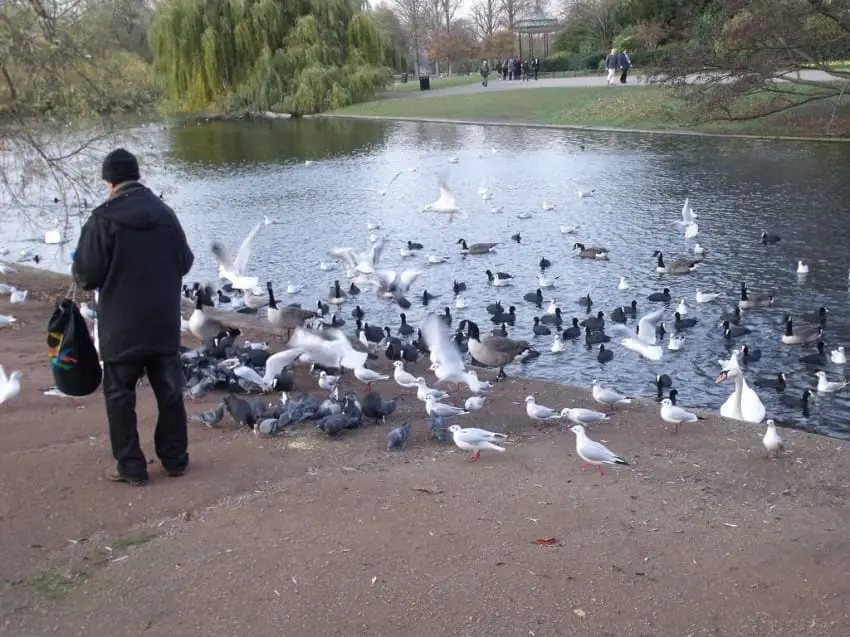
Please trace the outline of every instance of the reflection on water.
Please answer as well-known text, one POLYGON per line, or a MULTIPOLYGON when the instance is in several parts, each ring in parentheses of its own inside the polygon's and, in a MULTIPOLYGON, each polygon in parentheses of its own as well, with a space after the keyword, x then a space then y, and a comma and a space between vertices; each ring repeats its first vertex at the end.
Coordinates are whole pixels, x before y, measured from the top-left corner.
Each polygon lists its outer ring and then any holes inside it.
MULTIPOLYGON (((441 295, 426 308, 417 302, 407 313, 414 325, 430 311, 454 304, 450 287, 454 278, 468 282, 468 309, 451 311, 492 328, 482 306, 496 299, 518 307, 518 321, 510 335, 532 339, 543 354, 536 362, 509 372, 587 386, 594 377, 627 393, 650 395, 653 375, 664 372, 674 377, 683 405, 717 410, 733 387, 714 384, 719 360, 730 355, 715 322, 720 313, 733 307, 742 279, 754 290, 777 289, 776 308, 749 313, 744 321, 754 332, 736 343, 764 350, 762 361, 749 365, 748 377, 788 373, 791 394, 815 386, 814 368, 806 368, 798 358, 812 349, 780 345, 780 316, 830 308, 826 349, 850 342, 847 308, 850 229, 846 209, 850 188, 845 172, 850 152, 844 145, 596 133, 539 129, 329 120, 188 123, 150 131, 143 159, 145 178, 179 213, 198 257, 191 279, 213 280, 218 272, 209 253, 210 242, 220 238, 234 252, 250 227, 265 215, 285 223, 267 226, 255 240, 249 269, 284 290, 288 282, 303 284, 308 292, 291 298, 311 307, 327 295, 327 288, 343 271, 321 272, 317 266, 331 248, 346 245, 363 249, 368 243, 367 221, 381 223, 380 235, 388 238, 381 265, 391 268, 419 266, 425 271, 415 289, 441 295), (603 367, 582 342, 569 345, 564 353, 551 354, 552 337, 533 337, 531 320, 542 312, 521 299, 537 287, 537 264, 543 255, 552 261, 557 288, 543 292, 547 302, 556 298, 567 318, 584 314, 575 299, 589 290, 595 302, 594 312, 637 300, 641 313, 652 309, 646 295, 670 286, 676 303, 684 297, 700 324, 686 332, 684 350, 666 353, 660 362, 650 363, 614 344, 615 359, 603 367), (692 253, 694 241, 685 241, 675 222, 687 195, 699 217, 700 232, 695 241, 706 249, 705 263, 693 275, 673 277, 656 273, 651 253, 660 248, 669 259, 692 253), (453 220, 422 211, 423 205, 437 199, 439 181, 446 181, 469 216, 453 220), (611 248, 610 263, 577 260, 570 249, 575 241, 611 248), (494 254, 462 258, 455 242, 462 237, 471 242, 500 241, 494 254), (514 286, 495 290, 487 285, 485 268, 513 273, 514 286), (397 250, 410 238, 426 245, 421 256, 404 260, 397 250), (694 302, 695 290, 722 292, 721 300, 704 306, 694 302), (779 233, 783 241, 767 248, 758 242, 762 230, 779 233), (801 281, 795 273, 798 258, 810 263, 811 274, 801 281), (426 254, 451 256, 448 264, 425 266, 426 254), (385 197, 369 189, 382 189, 399 170, 403 172, 385 197), (578 236, 560 234, 560 223, 578 225, 578 236), (495 194, 487 203, 476 194, 483 184, 495 194), (598 189, 594 197, 580 200, 576 190, 598 189), (621 275, 632 285, 625 293, 616 288, 621 275), (543 200, 557 203, 555 211, 542 211, 543 200), (520 245, 509 239, 517 231, 523 236, 520 245), (517 219, 519 212, 533 213, 529 220, 517 219)), ((818 396, 807 419, 782 407, 772 390, 758 390, 770 416, 815 431, 850 438, 849 394, 818 396)), ((365 292, 358 300, 373 324, 398 326, 397 310, 365 292)), ((844 377, 844 366, 826 365, 831 380, 844 377)), ((352 303, 342 308, 349 318, 352 303)))

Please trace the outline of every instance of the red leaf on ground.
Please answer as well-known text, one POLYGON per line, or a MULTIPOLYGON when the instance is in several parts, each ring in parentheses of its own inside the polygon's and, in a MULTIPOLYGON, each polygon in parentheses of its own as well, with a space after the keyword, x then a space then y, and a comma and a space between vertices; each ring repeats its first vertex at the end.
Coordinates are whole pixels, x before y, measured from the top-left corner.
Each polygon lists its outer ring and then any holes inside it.
POLYGON ((547 538, 539 538, 535 540, 536 543, 544 545, 555 545, 560 541, 554 537, 549 537, 547 538))

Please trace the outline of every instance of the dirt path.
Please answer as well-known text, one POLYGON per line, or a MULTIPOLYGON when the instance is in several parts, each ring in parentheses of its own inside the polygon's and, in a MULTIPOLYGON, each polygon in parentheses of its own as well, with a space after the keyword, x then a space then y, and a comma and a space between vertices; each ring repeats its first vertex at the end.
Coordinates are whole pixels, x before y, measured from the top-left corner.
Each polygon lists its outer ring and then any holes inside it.
MULTIPOLYGON (((253 635, 604 636, 754 635, 846 636, 845 601, 850 592, 847 444, 787 430, 791 453, 778 460, 763 460, 759 428, 712 418, 675 436, 663 428, 654 405, 633 405, 590 432, 634 463, 629 471, 581 472, 572 434, 561 424, 540 431, 529 424, 520 401, 529 392, 551 406, 593 405, 584 390, 516 378, 498 386, 485 410, 462 421, 511 434, 508 452, 470 463, 465 455, 428 437, 421 405, 411 396, 391 423, 414 422, 414 436, 405 452, 384 452, 387 426, 371 426, 333 441, 309 428, 269 440, 231 429, 191 428, 191 471, 181 479, 167 479, 152 468, 150 486, 136 489, 105 482, 103 472, 111 463, 100 396, 75 404, 40 393, 49 383, 42 331, 51 307, 37 298, 15 307, 1 297, 0 313, 18 316, 16 327, 0 329, 0 364, 25 372, 24 392, 16 401, 0 406, 0 558, 2 581, 0 632, 12 635, 253 635), (559 538, 555 546, 538 545, 536 538, 559 538)), ((18 279, 44 299, 68 284, 61 277, 28 274, 18 279)), ((152 396, 144 389, 139 402, 145 450, 151 450, 152 396)), ((298 386, 312 391, 315 382, 303 375, 298 386)), ((198 411, 216 402, 214 397, 190 408, 198 411)))

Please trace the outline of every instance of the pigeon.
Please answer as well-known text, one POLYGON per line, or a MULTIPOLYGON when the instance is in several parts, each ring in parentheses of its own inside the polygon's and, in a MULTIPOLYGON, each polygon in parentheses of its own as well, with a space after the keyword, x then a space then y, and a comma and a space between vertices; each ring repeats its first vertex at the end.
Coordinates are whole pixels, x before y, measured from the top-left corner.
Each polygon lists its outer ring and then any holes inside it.
POLYGON ((403 449, 407 442, 411 429, 411 423, 409 422, 401 427, 394 428, 389 432, 387 442, 387 450, 389 451, 403 449))
POLYGON ((390 401, 383 401, 377 392, 370 392, 363 396, 361 404, 362 412, 365 417, 372 418, 378 421, 385 421, 387 416, 390 416, 395 410, 401 398, 397 396, 390 401))
POLYGON ((615 454, 602 444, 592 440, 586 435, 585 428, 581 425, 575 425, 570 429, 576 436, 576 448, 577 454, 587 463, 581 468, 586 468, 592 466, 597 466, 601 477, 605 475, 601 465, 606 464, 629 466, 629 463, 615 454))
POLYGON ((221 402, 216 405, 214 409, 190 415, 190 420, 201 423, 209 428, 215 427, 223 418, 225 407, 225 402, 221 402))
POLYGON ((266 418, 255 424, 253 431, 256 435, 272 436, 276 435, 282 430, 283 426, 279 418, 266 418))
POLYGON ((457 447, 465 451, 473 451, 471 459, 474 461, 480 459, 480 452, 483 448, 500 452, 504 452, 506 448, 495 445, 493 441, 508 439, 506 434, 492 432, 478 428, 462 428, 458 425, 451 425, 448 430, 452 433, 453 440, 457 447))
POLYGON ((429 417, 428 425, 430 433, 440 442, 443 443, 448 442, 450 438, 444 418, 437 415, 429 417))
POLYGON ((251 403, 233 394, 228 394, 223 400, 226 410, 237 424, 253 428, 256 423, 256 417, 251 403))

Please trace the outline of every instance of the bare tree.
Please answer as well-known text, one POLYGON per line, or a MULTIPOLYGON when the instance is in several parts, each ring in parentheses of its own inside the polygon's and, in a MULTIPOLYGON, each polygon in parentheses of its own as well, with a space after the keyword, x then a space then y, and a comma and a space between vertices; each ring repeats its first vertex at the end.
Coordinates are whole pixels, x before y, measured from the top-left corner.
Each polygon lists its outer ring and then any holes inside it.
POLYGON ((499 29, 502 25, 504 9, 502 5, 502 0, 480 0, 473 6, 471 14, 476 33, 479 39, 484 40, 491 38, 499 29))
POLYGON ((562 13, 566 22, 599 39, 600 50, 605 50, 610 47, 615 35, 616 24, 615 19, 615 10, 622 0, 565 0, 562 13))
POLYGON ((532 4, 531 0, 501 0, 500 4, 502 9, 505 25, 508 29, 512 29, 517 21, 528 11, 532 4))
POLYGON ((426 9, 425 0, 392 0, 391 7, 405 30, 408 39, 411 45, 416 75, 421 75, 420 64, 422 45, 426 41, 427 33, 426 9))
POLYGON ((713 27, 703 29, 681 45, 673 49, 650 70, 654 80, 685 87, 692 102, 701 108, 705 116, 731 120, 751 119, 781 112, 809 103, 833 101, 832 117, 826 125, 831 125, 839 105, 850 84, 850 72, 831 63, 850 48, 850 0, 720 0, 713 27))

